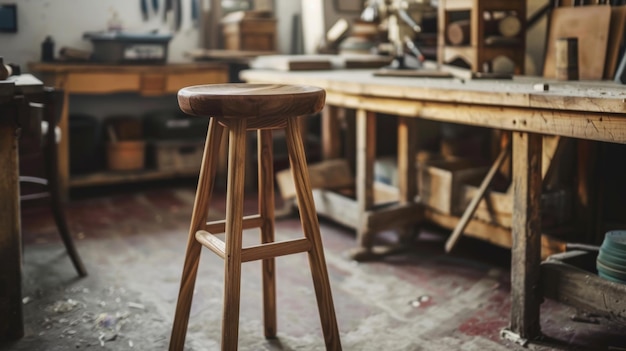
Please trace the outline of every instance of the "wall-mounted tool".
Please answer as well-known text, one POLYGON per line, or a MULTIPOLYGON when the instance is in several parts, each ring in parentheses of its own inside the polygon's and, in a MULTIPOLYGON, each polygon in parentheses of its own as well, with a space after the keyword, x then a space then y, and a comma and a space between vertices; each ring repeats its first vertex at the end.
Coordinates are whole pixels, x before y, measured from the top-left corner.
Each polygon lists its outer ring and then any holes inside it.
POLYGON ((182 23, 182 5, 181 0, 175 0, 174 9, 174 31, 176 31, 180 30, 182 23))
POLYGON ((191 16, 192 24, 194 28, 198 28, 199 26, 199 14, 200 12, 199 5, 200 7, 199 0, 191 0, 191 16))
POLYGON ((173 0, 165 0, 163 15, 163 22, 166 23, 167 23, 168 17, 173 7, 173 0))
POLYGON ((141 9, 142 17, 144 21, 147 21, 149 17, 148 0, 140 0, 140 5, 141 9))

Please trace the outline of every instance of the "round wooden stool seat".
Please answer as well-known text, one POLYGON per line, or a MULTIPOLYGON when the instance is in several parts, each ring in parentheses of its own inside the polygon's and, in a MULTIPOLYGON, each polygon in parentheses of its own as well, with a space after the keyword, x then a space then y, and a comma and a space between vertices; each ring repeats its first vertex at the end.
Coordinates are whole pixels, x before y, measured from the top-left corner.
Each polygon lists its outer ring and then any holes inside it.
POLYGON ((313 114, 318 112, 323 108, 325 101, 325 91, 317 87, 298 85, 259 84, 231 83, 233 84, 217 84, 192 86, 181 89, 178 93, 178 100, 181 110, 190 115, 214 117, 219 119, 224 118, 260 118, 277 117, 286 118, 313 114))

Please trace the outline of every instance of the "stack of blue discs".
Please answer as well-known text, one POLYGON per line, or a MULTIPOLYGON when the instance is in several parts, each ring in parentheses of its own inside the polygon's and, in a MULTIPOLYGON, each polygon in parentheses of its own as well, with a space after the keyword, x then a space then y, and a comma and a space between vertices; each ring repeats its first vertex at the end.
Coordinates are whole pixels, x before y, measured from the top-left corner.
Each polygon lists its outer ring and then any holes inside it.
POLYGON ((614 282, 626 284, 626 230, 613 230, 606 233, 604 240, 600 248, 596 264, 599 276, 606 279, 614 282))

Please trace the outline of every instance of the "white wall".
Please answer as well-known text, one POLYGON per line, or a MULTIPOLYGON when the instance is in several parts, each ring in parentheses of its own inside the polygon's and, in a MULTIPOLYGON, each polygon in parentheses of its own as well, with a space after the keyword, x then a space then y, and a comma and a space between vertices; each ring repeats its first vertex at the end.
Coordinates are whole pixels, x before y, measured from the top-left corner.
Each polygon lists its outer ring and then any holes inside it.
MULTIPOLYGON (((116 11, 127 30, 142 32, 157 30, 161 32, 169 32, 169 26, 163 22, 162 12, 165 0, 160 0, 159 14, 152 13, 147 21, 143 22, 139 0, 0 0, 0 4, 18 4, 18 33, 0 33, 0 55, 5 56, 5 61, 20 64, 24 70, 28 61, 40 61, 41 43, 47 35, 51 35, 55 42, 55 56, 63 45, 86 50, 92 50, 91 42, 82 38, 83 32, 105 30, 112 11, 116 11)), ((191 1, 182 0, 183 10, 183 21, 180 29, 169 43, 169 62, 187 61, 183 54, 187 50, 200 47, 202 33, 191 24, 191 1)), ((278 22, 278 50, 282 53, 289 53, 291 49, 293 15, 300 13, 300 2, 293 0, 275 0, 274 8, 278 22)))
MULTIPOLYGON (((5 56, 5 62, 15 62, 25 68, 27 62, 40 60, 41 51, 41 43, 47 35, 51 35, 55 42, 55 56, 60 48, 64 46, 88 50, 92 50, 91 41, 82 39, 83 32, 105 30, 112 11, 117 11, 125 29, 140 32, 145 32, 156 29, 162 32, 168 32, 168 27, 163 21, 162 14, 151 14, 149 20, 144 22, 142 18, 139 0, 22 0, 16 1, 0 0, 0 4, 16 3, 18 8, 18 32, 14 34, 10 33, 0 33, 0 55, 5 56)), ((181 28, 169 43, 169 61, 175 62, 184 61, 183 51, 198 47, 199 39, 199 31, 192 26, 190 16, 190 1, 182 1, 183 7, 183 20, 181 28)), ((164 0, 160 0, 160 11, 163 11, 164 0)))

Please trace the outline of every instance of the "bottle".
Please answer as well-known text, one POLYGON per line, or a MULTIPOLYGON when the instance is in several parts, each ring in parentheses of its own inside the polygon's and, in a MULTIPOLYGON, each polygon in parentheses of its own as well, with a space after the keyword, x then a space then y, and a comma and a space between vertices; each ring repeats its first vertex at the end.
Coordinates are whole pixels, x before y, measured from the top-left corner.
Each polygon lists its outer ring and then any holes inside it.
POLYGON ((47 36, 41 45, 42 49, 41 54, 41 61, 44 62, 53 62, 54 60, 54 42, 51 36, 47 36))

